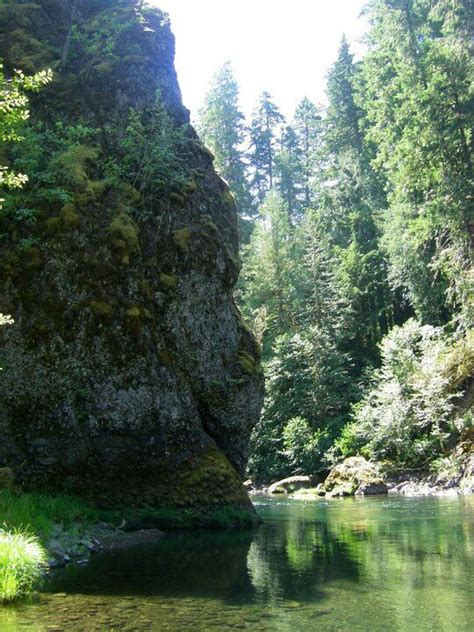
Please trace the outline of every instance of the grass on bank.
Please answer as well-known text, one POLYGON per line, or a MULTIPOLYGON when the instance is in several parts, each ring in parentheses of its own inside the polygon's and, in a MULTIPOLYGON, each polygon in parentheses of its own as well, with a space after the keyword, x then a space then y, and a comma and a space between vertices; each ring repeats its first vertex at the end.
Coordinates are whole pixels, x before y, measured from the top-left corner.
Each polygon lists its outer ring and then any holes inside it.
POLYGON ((31 592, 41 577, 46 560, 46 553, 36 536, 18 531, 10 532, 0 528, 0 602, 8 602, 31 592))
POLYGON ((72 530, 78 524, 92 524, 104 519, 105 512, 88 505, 80 499, 64 495, 52 495, 37 493, 17 493, 6 490, 0 493, 0 523, 8 529, 19 529, 37 536, 43 543, 51 535, 54 525, 61 524, 65 530, 72 530))
POLYGON ((89 506, 79 499, 63 495, 52 496, 39 493, 17 493, 4 489, 0 494, 0 555, 0 602, 8 602, 31 592, 41 577, 47 557, 44 546, 51 534, 55 525, 61 524, 64 530, 73 531, 80 525, 96 523, 105 518, 105 512, 89 506))

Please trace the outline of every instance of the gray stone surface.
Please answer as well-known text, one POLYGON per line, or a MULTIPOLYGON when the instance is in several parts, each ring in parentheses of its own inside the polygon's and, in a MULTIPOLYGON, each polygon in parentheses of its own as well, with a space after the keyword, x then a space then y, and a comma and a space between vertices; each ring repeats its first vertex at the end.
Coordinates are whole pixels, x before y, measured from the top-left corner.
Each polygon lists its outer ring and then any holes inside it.
MULTIPOLYGON (((69 67, 32 105, 33 111, 53 124, 56 119, 83 120, 99 129, 132 106, 151 104, 158 88, 172 117, 188 139, 184 160, 190 185, 182 192, 153 199, 121 199, 119 191, 109 188, 89 202, 79 190, 70 191, 80 208, 78 224, 51 235, 46 229, 49 210, 40 217, 41 240, 31 262, 20 262, 5 274, 5 259, 1 259, 0 306, 14 317, 16 324, 1 329, 0 344, 5 369, 0 375, 0 461, 11 467, 22 485, 78 493, 104 505, 165 505, 174 507, 236 505, 250 505, 241 483, 250 433, 259 416, 263 395, 263 376, 260 369, 258 344, 241 320, 232 295, 239 271, 236 205, 225 183, 214 173, 211 156, 188 125, 189 115, 183 106, 173 64, 174 40, 165 16, 156 11, 135 27, 134 45, 146 61, 140 71, 124 57, 104 79, 91 73, 86 92, 82 80, 86 59, 74 58, 69 67), (130 217, 138 244, 120 259, 110 243, 110 223, 123 211, 130 217)), ((20 28, 42 43, 36 57, 56 67, 65 24, 59 0, 52 0, 39 8, 34 4, 0 7, 0 24, 7 35, 0 37, 0 55, 7 67, 16 63, 15 51, 8 47, 8 31, 20 28)), ((87 176, 92 180, 101 177, 90 164, 87 176)), ((90 2, 91 21, 99 4, 90 2)), ((106 143, 99 148, 102 155, 108 151, 106 143)))

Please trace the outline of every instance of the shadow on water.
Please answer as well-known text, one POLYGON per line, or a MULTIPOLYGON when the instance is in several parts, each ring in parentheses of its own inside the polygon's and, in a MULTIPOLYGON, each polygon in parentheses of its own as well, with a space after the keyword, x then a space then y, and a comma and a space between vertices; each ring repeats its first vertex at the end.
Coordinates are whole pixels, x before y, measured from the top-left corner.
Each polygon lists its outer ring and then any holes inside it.
POLYGON ((200 597, 212 596, 222 599, 231 599, 233 595, 251 597, 253 592, 246 568, 246 559, 254 534, 251 530, 235 532, 196 532, 168 533, 160 542, 135 546, 130 548, 93 555, 87 565, 74 564, 54 573, 45 588, 49 592, 61 592, 95 595, 113 595, 181 597, 185 596, 200 597))
POLYGON ((344 544, 331 535, 326 524, 319 522, 308 524, 302 519, 291 523, 267 524, 250 531, 174 533, 166 535, 163 540, 152 545, 142 545, 96 555, 85 565, 74 564, 53 573, 45 588, 45 592, 108 596, 145 596, 212 598, 231 604, 253 603, 262 599, 275 598, 306 600, 323 599, 325 582, 340 578, 358 579, 358 564, 344 544))

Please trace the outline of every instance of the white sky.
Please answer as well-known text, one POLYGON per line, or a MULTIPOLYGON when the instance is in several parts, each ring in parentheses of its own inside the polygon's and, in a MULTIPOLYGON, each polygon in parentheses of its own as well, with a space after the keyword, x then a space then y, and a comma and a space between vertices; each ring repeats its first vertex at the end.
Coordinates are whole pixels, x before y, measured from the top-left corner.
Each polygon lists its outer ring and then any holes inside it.
POLYGON ((176 66, 184 102, 194 117, 202 104, 212 78, 217 69, 228 59, 232 62, 235 75, 241 90, 241 106, 247 115, 251 112, 260 93, 267 90, 285 115, 290 118, 296 105, 305 95, 317 103, 324 103, 325 75, 336 57, 341 37, 345 33, 351 44, 352 51, 357 54, 364 50, 359 40, 366 27, 364 19, 358 17, 367 0, 150 0, 156 5, 170 14, 172 29, 176 37, 176 66))

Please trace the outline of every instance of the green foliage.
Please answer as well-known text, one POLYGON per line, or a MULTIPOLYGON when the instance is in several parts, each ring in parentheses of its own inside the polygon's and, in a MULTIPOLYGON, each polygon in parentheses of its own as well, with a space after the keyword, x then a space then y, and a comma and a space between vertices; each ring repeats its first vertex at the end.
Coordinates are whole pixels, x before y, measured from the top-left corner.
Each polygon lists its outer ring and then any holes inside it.
POLYGON ((301 197, 302 193, 301 188, 301 182, 303 178, 303 158, 298 141, 297 135, 294 129, 288 125, 283 131, 281 138, 281 147, 275 159, 275 170, 278 180, 278 189, 285 204, 286 210, 290 217, 296 219, 301 213, 301 197))
POLYGON ((403 464, 414 466, 424 466, 451 446, 465 428, 466 418, 456 410, 456 402, 460 401, 463 386, 472 375, 474 368, 472 335, 456 343, 439 328, 421 324, 411 318, 403 327, 395 327, 384 339, 381 346, 382 366, 371 375, 371 385, 364 397, 354 408, 354 423, 349 428, 338 447, 346 453, 360 448, 364 454, 379 460, 387 459, 403 464))
POLYGON ((314 191, 316 178, 320 168, 321 152, 322 129, 321 114, 315 104, 305 97, 296 108, 294 116, 294 128, 297 139, 299 151, 299 173, 297 176, 301 190, 302 199, 301 202, 304 208, 310 208, 314 205, 315 199, 314 191))
POLYGON ((0 529, 0 600, 8 602, 30 593, 41 578, 46 559, 46 553, 35 537, 30 534, 19 531, 11 532, 0 529))
POLYGON ((248 249, 244 250, 240 297, 243 312, 262 341, 268 381, 263 417, 253 433, 249 472, 261 481, 304 469, 303 459, 315 457, 309 468, 356 452, 379 459, 389 458, 400 464, 424 465, 451 446, 470 422, 459 394, 473 376, 470 330, 473 324, 474 289, 472 267, 472 95, 468 86, 472 75, 472 55, 469 48, 469 10, 462 0, 411 0, 407 2, 372 0, 366 9, 370 25, 368 53, 356 64, 345 38, 328 76, 326 112, 321 113, 305 99, 297 108, 293 125, 287 127, 267 94, 261 100, 250 131, 254 191, 262 201, 271 181, 281 196, 278 203, 267 197, 248 249), (348 424, 351 405, 355 405, 354 421, 348 424), (303 445, 314 446, 305 456, 303 445))
POLYGON ((113 132, 118 136, 115 140, 121 159, 108 162, 106 172, 112 181, 120 185, 126 182, 141 194, 157 199, 168 191, 186 192, 189 176, 185 161, 188 143, 186 126, 177 126, 164 107, 161 94, 157 93, 154 106, 130 110, 122 134, 119 127, 114 127, 113 132))
POLYGON ((338 435, 349 412, 350 403, 354 397, 353 388, 348 383, 348 372, 347 358, 339 352, 329 334, 320 328, 314 327, 297 334, 280 336, 275 342, 272 357, 264 366, 266 377, 266 396, 262 416, 254 431, 251 441, 251 457, 249 463, 249 472, 257 481, 265 481, 303 472, 310 473, 325 466, 325 452, 338 435), (308 440, 307 450, 298 445, 296 435, 297 430, 303 431, 302 444, 308 440), (294 425, 294 419, 300 418, 305 422, 294 425), (302 463, 311 468, 305 471, 302 463))
POLYGON ((266 334, 265 347, 269 348, 277 336, 292 329, 295 318, 293 307, 294 302, 297 298, 297 244, 291 237, 292 232, 288 216, 281 195, 270 190, 260 210, 261 220, 256 226, 249 245, 243 250, 244 265, 241 275, 241 286, 243 313, 246 320, 252 323, 263 306, 266 312, 265 323, 266 334))
POLYGON ((472 97, 469 87, 472 77, 472 58, 467 31, 470 11, 466 3, 457 0, 453 2, 420 0, 400 4, 376 0, 370 4, 369 15, 371 22, 370 47, 362 65, 365 87, 362 101, 367 111, 368 137, 377 148, 374 164, 386 178, 390 207, 384 226, 384 246, 389 257, 392 282, 405 290, 419 318, 426 323, 442 325, 458 311, 458 322, 466 328, 473 325, 466 301, 472 302, 472 280, 469 297, 466 293, 471 258, 469 236, 472 226, 472 202, 470 198, 473 174, 471 158, 473 119, 472 97))
POLYGON ((253 214, 253 203, 246 178, 246 167, 243 156, 242 145, 246 132, 244 118, 238 104, 239 89, 234 77, 230 62, 226 62, 215 76, 206 98, 204 106, 199 113, 198 131, 203 141, 212 152, 215 159, 215 166, 217 170, 227 182, 235 196, 239 212, 243 219, 253 214))
POLYGON ((275 171, 278 146, 278 132, 285 119, 273 102, 268 92, 262 92, 257 107, 254 112, 249 131, 251 150, 249 157, 253 173, 252 180, 252 186, 261 204, 264 200, 266 195, 276 185, 276 175, 275 171))
POLYGON ((286 456, 289 462, 292 472, 298 473, 315 472, 321 466, 324 444, 324 433, 320 430, 314 432, 306 420, 300 417, 294 417, 288 422, 283 429, 283 444, 286 456))
MULTIPOLYGON (((5 77, 3 70, 3 64, 0 63, 0 141, 9 143, 22 141, 21 130, 25 121, 29 118, 27 91, 35 92, 52 79, 52 71, 43 71, 27 77, 20 71, 16 71, 13 77, 9 80, 5 77)), ((28 180, 28 176, 22 173, 9 170, 6 166, 0 165, 0 188, 19 188, 28 180)), ((0 209, 2 200, 0 200, 0 209)))

